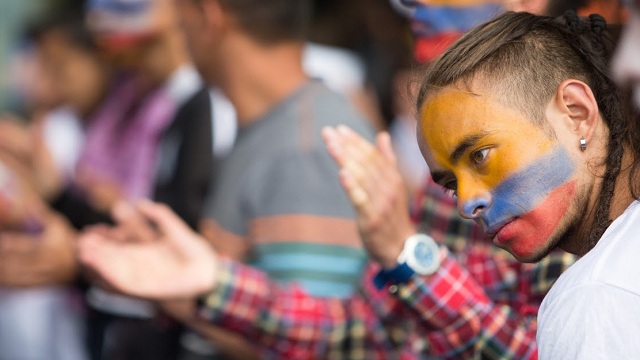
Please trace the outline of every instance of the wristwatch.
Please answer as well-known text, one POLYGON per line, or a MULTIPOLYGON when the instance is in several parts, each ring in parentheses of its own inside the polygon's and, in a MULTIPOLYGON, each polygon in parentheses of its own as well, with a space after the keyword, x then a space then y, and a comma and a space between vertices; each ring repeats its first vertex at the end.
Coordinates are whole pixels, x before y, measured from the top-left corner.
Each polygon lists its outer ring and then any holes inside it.
POLYGON ((430 275, 437 271, 440 265, 440 259, 439 248, 435 241, 429 236, 425 234, 416 234, 409 237, 405 242, 403 249, 398 257, 398 265, 390 269, 382 269, 374 278, 374 284, 380 289, 386 284, 390 282, 397 284, 406 283, 414 274, 425 275, 430 275))

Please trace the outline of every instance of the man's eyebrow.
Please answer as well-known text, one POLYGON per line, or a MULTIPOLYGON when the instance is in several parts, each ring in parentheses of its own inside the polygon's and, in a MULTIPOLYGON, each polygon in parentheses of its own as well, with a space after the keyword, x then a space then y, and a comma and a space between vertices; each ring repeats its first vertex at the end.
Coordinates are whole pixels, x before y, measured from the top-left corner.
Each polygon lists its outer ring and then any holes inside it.
POLYGON ((469 135, 463 138, 461 142, 455 147, 454 151, 450 154, 450 159, 453 164, 457 163, 465 152, 471 147, 472 147, 481 139, 489 134, 488 132, 484 132, 476 134, 469 135))

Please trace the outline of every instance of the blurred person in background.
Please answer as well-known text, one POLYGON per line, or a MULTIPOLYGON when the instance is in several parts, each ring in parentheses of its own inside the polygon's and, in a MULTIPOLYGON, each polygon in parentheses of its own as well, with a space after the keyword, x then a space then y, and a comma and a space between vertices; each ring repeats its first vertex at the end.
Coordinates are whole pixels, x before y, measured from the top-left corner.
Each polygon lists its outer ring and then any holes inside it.
POLYGON ((356 0, 350 1, 327 0, 314 2, 312 19, 307 43, 303 56, 303 66, 310 76, 322 79, 333 90, 346 95, 356 108, 370 120, 376 130, 384 129, 388 124, 391 112, 391 97, 390 86, 393 73, 406 61, 409 49, 409 40, 407 36, 407 22, 403 17, 392 11, 388 0, 356 0))
POLYGON ((4 164, 2 180, 4 195, 13 194, 8 205, 15 209, 27 208, 22 220, 27 227, 3 227, 0 243, 0 284, 5 286, 0 292, 0 359, 88 359, 84 339, 84 311, 80 295, 71 284, 76 279, 75 246, 76 233, 65 218, 47 207, 41 198, 53 184, 69 180, 73 175, 73 169, 83 140, 80 119, 93 112, 107 88, 108 74, 105 64, 100 60, 89 34, 84 27, 81 14, 52 14, 32 26, 27 35, 34 45, 34 55, 40 70, 35 80, 54 87, 55 101, 50 97, 29 99, 35 110, 30 124, 7 115, 0 123, 0 147, 4 164), (32 210, 34 199, 39 210, 32 210))
POLYGON ((613 60, 612 69, 612 73, 614 77, 623 88, 630 90, 631 94, 631 98, 636 110, 640 112, 640 62, 638 61, 640 54, 640 2, 637 0, 628 0, 625 2, 631 10, 629 13, 628 23, 625 27, 621 36, 617 50, 613 60))
MULTIPOLYGON (((211 99, 208 90, 191 64, 170 1, 95 1, 87 2, 87 22, 91 31, 91 38, 98 46, 98 53, 113 71, 99 102, 88 111, 81 107, 84 138, 70 179, 49 184, 43 194, 56 210, 67 216, 77 229, 111 220, 109 212, 113 204, 120 199, 152 198, 167 203, 193 227, 198 223, 203 199, 207 191, 213 165, 211 114, 211 99)), ((181 327, 158 314, 153 304, 113 294, 91 285, 87 292, 87 300, 91 308, 88 325, 91 356, 95 359, 175 359, 181 351, 180 339, 181 327)), ((43 170, 40 179, 52 179, 43 170)), ((60 69, 60 76, 66 73, 60 69)))
MULTIPOLYGON (((209 0, 201 2, 179 1, 183 17, 183 23, 195 62, 208 82, 224 91, 236 109, 240 129, 237 144, 221 164, 205 208, 201 230, 220 253, 262 269, 275 280, 282 283, 294 283, 319 296, 346 297, 354 291, 366 259, 360 244, 352 208, 339 184, 337 168, 325 150, 320 135, 321 126, 343 122, 349 123, 371 139, 370 123, 344 98, 331 91, 319 81, 310 79, 303 69, 302 57, 312 5, 311 1, 290 2, 286 0, 246 1, 209 0)), ((268 344, 255 344, 252 337, 246 337, 252 344, 231 347, 222 337, 223 332, 193 318, 193 312, 186 312, 185 321, 201 328, 227 356, 234 358, 271 354, 274 350, 268 344), (247 350, 255 350, 256 354, 247 354, 247 350)))
MULTIPOLYGON (((3 226, 0 232, 0 359, 5 360, 23 359, 28 360, 52 359, 57 360, 83 360, 88 358, 84 341, 82 300, 71 286, 77 274, 77 263, 75 249, 76 232, 64 217, 48 208, 44 204, 36 205, 39 209, 35 211, 32 203, 27 205, 29 209, 18 226, 3 226)), ((28 202, 24 193, 29 186, 29 179, 20 175, 20 170, 12 166, 3 156, 2 171, 3 205, 10 205, 13 211, 28 202), (17 182, 22 182, 22 190, 18 190, 15 186, 17 182), (23 202, 19 206, 14 201, 23 202), (7 204, 7 194, 10 199, 7 204)))
POLYGON ((414 199, 423 187, 428 176, 428 168, 421 155, 416 142, 414 141, 416 137, 416 123, 411 94, 415 93, 415 73, 413 69, 405 68, 400 70, 395 74, 393 85, 394 90, 393 94, 394 116, 389 125, 388 130, 396 156, 399 170, 403 179, 410 199, 414 199))

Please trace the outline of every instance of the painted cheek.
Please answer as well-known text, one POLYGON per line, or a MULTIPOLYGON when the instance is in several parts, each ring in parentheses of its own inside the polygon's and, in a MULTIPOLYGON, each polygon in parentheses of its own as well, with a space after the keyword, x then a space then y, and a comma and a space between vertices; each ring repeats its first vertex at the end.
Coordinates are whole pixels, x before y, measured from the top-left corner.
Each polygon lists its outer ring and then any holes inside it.
POLYGON ((504 248, 519 258, 526 259, 539 256, 540 252, 548 248, 552 236, 558 232, 557 230, 563 218, 567 212, 575 194, 576 184, 574 180, 557 188, 542 202, 531 211, 523 215, 500 232, 500 237, 499 241, 504 244, 504 248))
POLYGON ((493 192, 493 202, 490 208, 486 210, 483 219, 490 232, 494 232, 501 226, 515 217, 519 217, 533 210, 557 188, 567 183, 573 174, 574 168, 573 162, 568 155, 562 148, 558 147, 540 157, 535 161, 500 183, 493 192))

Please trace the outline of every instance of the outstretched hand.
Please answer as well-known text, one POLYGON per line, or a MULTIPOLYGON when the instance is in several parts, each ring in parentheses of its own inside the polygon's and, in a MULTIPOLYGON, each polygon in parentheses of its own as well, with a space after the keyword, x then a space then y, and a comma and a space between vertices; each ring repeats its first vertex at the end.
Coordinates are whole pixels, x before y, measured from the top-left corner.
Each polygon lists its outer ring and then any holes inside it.
POLYGON ((212 290, 215 285, 217 258, 216 253, 206 241, 191 229, 175 214, 167 206, 146 201, 137 204, 135 208, 120 202, 113 211, 118 227, 99 226, 86 230, 79 240, 79 256, 82 263, 93 276, 97 277, 97 282, 107 285, 110 289, 133 296, 155 300, 185 299, 199 296, 212 290))
POLYGON ((324 128, 323 135, 328 151, 340 167, 340 180, 357 212, 357 222, 365 247, 373 258, 386 267, 392 267, 396 265, 397 258, 403 247, 405 239, 415 233, 415 228, 410 220, 406 189, 399 171, 388 133, 382 132, 377 137, 375 146, 346 126, 339 126, 335 128, 324 128))

